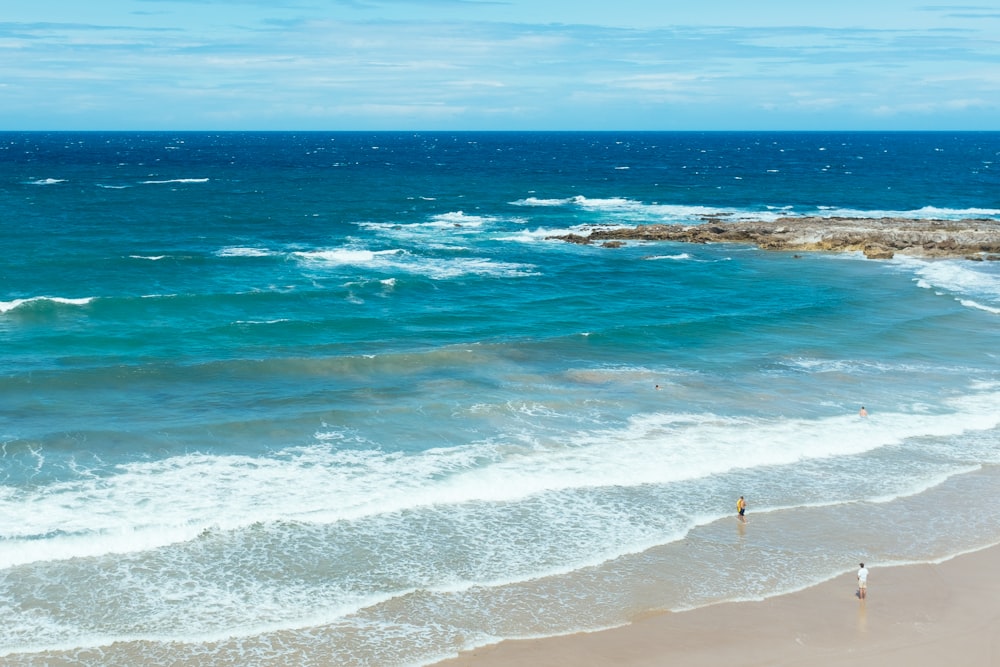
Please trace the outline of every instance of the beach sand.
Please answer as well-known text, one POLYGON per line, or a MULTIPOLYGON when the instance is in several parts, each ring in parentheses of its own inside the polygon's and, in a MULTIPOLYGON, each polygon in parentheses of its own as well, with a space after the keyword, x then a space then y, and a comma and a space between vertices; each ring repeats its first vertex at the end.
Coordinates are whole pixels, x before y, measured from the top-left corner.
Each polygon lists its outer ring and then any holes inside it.
POLYGON ((486 667, 515 665, 577 667, 682 665, 686 667, 751 666, 826 666, 937 667, 950 664, 965 667, 1000 667, 1000 545, 935 564, 883 568, 874 562, 866 564, 870 570, 867 600, 857 599, 856 563, 845 574, 806 590, 761 601, 720 604, 685 612, 654 614, 617 629, 542 639, 509 641, 463 653, 458 658, 438 663, 437 667, 486 667))

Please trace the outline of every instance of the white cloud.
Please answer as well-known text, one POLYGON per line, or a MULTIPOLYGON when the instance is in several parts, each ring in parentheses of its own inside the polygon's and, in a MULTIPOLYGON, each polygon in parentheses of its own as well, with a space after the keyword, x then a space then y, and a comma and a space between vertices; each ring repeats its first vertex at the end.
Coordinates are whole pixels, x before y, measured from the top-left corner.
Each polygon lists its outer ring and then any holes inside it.
MULTIPOLYGON (((637 5, 620 8, 630 17, 613 25, 582 24, 584 19, 595 21, 614 9, 565 4, 561 23, 529 22, 553 17, 554 5, 426 0, 366 5, 196 0, 121 0, 100 10, 103 21, 88 23, 81 5, 67 5, 67 22, 24 21, 0 23, 0 71, 7 86, 0 102, 0 123, 9 129, 47 122, 51 127, 78 128, 99 120, 108 128, 163 126, 180 117, 214 130, 223 121, 241 129, 293 128, 327 118, 331 130, 374 126, 421 129, 435 124, 472 129, 522 127, 533 119, 537 127, 676 127, 671 119, 712 119, 740 130, 750 108, 760 112, 753 122, 766 125, 769 112, 778 130, 794 110, 801 124, 830 122, 827 112, 836 110, 842 122, 860 124, 895 113, 922 113, 930 124, 956 125, 964 110, 1000 109, 1000 24, 981 7, 939 6, 920 12, 897 12, 900 22, 843 28, 831 17, 820 23, 795 25, 771 12, 721 14, 731 25, 711 25, 706 9, 684 8, 689 24, 666 24, 671 12, 648 4, 649 27, 619 27, 638 17, 637 5), (921 26, 935 17, 947 25, 921 26), (158 14, 135 13, 155 5, 158 14), (114 15, 109 6, 132 8, 114 15)), ((810 12, 799 8, 793 18, 805 21, 810 12)), ((884 8, 879 17, 889 21, 893 13, 884 8)), ((29 19, 27 8, 20 5, 16 13, 29 19)))
POLYGON ((875 114, 881 116, 891 116, 915 114, 924 115, 930 115, 945 112, 963 111, 995 107, 995 103, 991 103, 985 100, 976 98, 956 98, 933 101, 929 100, 918 102, 911 102, 892 105, 888 104, 879 105, 871 111, 875 114))

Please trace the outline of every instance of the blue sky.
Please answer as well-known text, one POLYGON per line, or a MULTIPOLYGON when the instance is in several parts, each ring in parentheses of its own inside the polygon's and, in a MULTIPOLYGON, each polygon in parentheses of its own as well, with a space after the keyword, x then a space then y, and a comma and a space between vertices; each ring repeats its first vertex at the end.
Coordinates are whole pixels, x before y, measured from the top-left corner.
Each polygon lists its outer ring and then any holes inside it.
POLYGON ((923 4, 901 0, 773 1, 685 0, 303 0, 28 0, 5 2, 0 17, 0 130, 379 130, 598 130, 798 130, 853 129, 1000 130, 1000 4, 923 4))

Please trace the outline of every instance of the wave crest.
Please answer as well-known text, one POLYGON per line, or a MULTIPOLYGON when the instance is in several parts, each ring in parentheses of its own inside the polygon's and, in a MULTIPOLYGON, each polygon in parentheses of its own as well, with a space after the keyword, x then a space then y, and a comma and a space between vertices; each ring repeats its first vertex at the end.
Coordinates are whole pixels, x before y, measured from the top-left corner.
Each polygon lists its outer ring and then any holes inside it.
POLYGON ((96 297, 70 298, 42 296, 40 297, 35 297, 16 299, 9 301, 0 302, 0 313, 6 313, 17 309, 37 307, 54 304, 77 306, 83 306, 92 302, 96 297))

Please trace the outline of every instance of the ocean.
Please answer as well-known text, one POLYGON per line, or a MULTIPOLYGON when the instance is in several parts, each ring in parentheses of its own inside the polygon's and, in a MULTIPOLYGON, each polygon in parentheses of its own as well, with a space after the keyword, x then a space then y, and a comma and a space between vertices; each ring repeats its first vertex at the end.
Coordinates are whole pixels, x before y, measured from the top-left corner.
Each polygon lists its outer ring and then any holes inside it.
POLYGON ((649 613, 772 596, 806 587, 869 564, 874 587, 880 566, 941 560, 1000 542, 1000 262, 763 251, 749 246, 630 242, 620 249, 569 244, 549 237, 601 227, 804 215, 1000 219, 1000 133, 22 133, 0 132, 0 619, 0 662, 5 665, 423 665, 503 638, 548 636, 618 626, 649 613), (743 494, 749 503, 747 525, 735 519, 735 500, 743 494))

